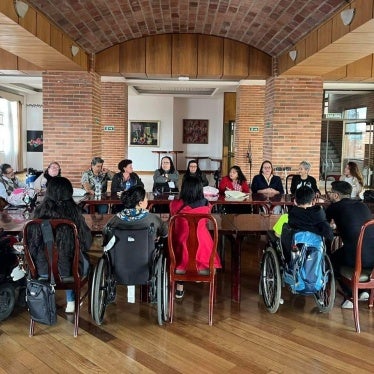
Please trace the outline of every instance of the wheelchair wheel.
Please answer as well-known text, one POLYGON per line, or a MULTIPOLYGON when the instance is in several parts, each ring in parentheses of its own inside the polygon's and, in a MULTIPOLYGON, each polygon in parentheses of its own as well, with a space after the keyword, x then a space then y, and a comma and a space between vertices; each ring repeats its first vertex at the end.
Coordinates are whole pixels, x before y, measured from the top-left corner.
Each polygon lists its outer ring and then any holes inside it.
POLYGON ((281 279, 280 266, 278 256, 274 248, 270 247, 267 247, 263 255, 261 267, 261 278, 260 283, 262 296, 267 310, 271 313, 276 313, 279 307, 281 298, 281 279))
POLYGON ((169 301, 169 281, 167 267, 167 259, 165 256, 161 255, 158 260, 156 269, 157 275, 157 306, 158 324, 161 325, 168 320, 169 309, 168 305, 169 301))
POLYGON ((335 287, 335 280, 332 265, 330 260, 327 254, 325 252, 324 256, 325 266, 325 283, 322 289, 318 292, 314 294, 315 301, 320 312, 325 313, 330 312, 334 305, 336 288, 335 287))
POLYGON ((0 321, 4 320, 9 317, 12 312, 13 312, 15 304, 15 289, 13 285, 9 283, 5 283, 0 285, 0 321))
POLYGON ((91 296, 91 309, 92 317, 97 325, 101 325, 103 321, 104 316, 107 303, 107 299, 110 292, 109 285, 108 286, 109 278, 109 269, 108 258, 104 254, 100 259, 94 270, 92 281, 91 296))

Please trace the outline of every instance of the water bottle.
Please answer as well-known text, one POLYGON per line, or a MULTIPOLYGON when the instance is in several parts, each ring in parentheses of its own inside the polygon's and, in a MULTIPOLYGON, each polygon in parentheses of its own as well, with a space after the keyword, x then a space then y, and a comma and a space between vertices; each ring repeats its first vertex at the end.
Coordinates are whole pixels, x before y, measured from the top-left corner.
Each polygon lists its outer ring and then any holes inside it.
POLYGON ((125 186, 125 191, 127 191, 131 186, 131 184, 130 179, 126 181, 125 186))
POLYGON ((95 196, 96 198, 100 198, 101 196, 101 182, 99 181, 97 181, 95 185, 95 196))

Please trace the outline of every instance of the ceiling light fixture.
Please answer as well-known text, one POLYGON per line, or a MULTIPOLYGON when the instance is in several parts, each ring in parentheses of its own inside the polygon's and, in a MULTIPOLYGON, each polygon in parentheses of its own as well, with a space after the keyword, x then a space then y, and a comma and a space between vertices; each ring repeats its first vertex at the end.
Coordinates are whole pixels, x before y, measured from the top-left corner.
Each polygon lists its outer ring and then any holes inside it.
POLYGON ((25 2, 18 0, 16 0, 14 4, 15 10, 18 16, 22 18, 24 18, 28 10, 29 6, 25 2))
POLYGON ((340 13, 340 14, 343 24, 346 26, 350 25, 353 20, 355 13, 355 8, 349 8, 344 10, 340 13))
POLYGON ((295 61, 297 57, 297 52, 296 50, 293 50, 289 51, 289 56, 292 61, 295 61))
POLYGON ((76 57, 75 56, 79 53, 79 47, 78 47, 74 45, 71 46, 71 50, 72 56, 76 57))

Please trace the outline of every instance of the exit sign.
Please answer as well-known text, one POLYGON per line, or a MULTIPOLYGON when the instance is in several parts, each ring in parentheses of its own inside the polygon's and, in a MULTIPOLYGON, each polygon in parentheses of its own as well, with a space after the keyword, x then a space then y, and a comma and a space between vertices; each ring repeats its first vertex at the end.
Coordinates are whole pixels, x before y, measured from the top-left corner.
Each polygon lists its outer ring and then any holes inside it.
POLYGON ((341 119, 342 117, 342 113, 326 113, 326 118, 329 119, 333 119, 331 118, 337 119, 341 119))
POLYGON ((114 131, 114 126, 104 126, 104 131, 114 131))
POLYGON ((249 127, 249 131, 252 132, 258 132, 259 131, 259 127, 249 127))

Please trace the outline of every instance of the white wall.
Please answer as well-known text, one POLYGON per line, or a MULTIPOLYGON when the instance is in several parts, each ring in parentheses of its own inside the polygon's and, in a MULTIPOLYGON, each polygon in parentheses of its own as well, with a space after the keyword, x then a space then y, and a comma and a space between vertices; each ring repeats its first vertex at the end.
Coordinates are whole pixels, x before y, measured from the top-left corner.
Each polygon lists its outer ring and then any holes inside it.
MULTIPOLYGON (((185 152, 178 155, 178 169, 186 169, 186 160, 185 156, 209 156, 215 158, 222 158, 223 106, 223 94, 213 98, 178 98, 159 96, 135 96, 129 94, 128 103, 128 120, 160 120, 160 147, 151 147, 133 146, 129 147, 128 156, 134 162, 134 170, 143 171, 152 171, 158 168, 158 155, 151 152, 154 150, 163 150, 168 151, 175 150, 185 152), (209 119, 209 144, 182 144, 183 119, 209 119)), ((207 160, 202 160, 200 166, 204 169, 216 169, 218 165, 207 160)), ((175 157, 173 159, 175 163, 175 157)))
MULTIPOLYGON (((25 96, 25 103, 26 109, 24 113, 26 120, 26 129, 24 137, 24 141, 23 148, 26 151, 27 147, 26 142, 26 131, 29 130, 43 130, 43 114, 42 97, 42 93, 31 95, 25 96)), ((38 170, 43 170, 43 152, 29 152, 25 152, 26 156, 26 166, 27 168, 31 167, 38 170)))
MULTIPOLYGON (((205 156, 213 158, 222 158, 222 143, 223 121, 223 109, 224 105, 223 98, 223 93, 214 99, 210 98, 175 98, 174 104, 174 145, 175 149, 185 151, 180 157, 181 162, 178 161, 179 169, 185 169, 188 162, 184 156, 205 156), (183 119, 205 119, 209 120, 208 144, 182 144, 183 128, 183 119)), ((203 159, 198 162, 201 169, 206 169, 213 170, 217 168, 219 164, 203 159)))

